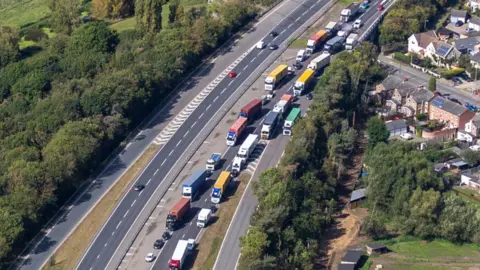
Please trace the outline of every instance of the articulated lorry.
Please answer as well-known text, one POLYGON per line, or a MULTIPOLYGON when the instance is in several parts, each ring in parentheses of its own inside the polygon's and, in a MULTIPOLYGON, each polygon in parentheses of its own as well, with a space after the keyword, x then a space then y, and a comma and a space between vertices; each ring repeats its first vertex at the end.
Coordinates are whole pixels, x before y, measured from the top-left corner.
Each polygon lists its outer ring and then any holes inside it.
POLYGON ((290 112, 287 118, 284 123, 283 130, 283 135, 291 136, 292 134, 292 130, 295 123, 300 119, 301 113, 301 109, 299 108, 293 108, 290 112))
POLYGON ((265 80, 265 90, 268 91, 273 91, 280 82, 282 80, 288 75, 288 65, 282 64, 276 68, 269 74, 265 80))
POLYGON ((212 215, 212 210, 207 208, 202 208, 198 215, 197 222, 197 227, 201 228, 205 228, 207 226, 210 219, 212 215))
POLYGON ((353 3, 341 11, 340 21, 343 22, 348 22, 354 18, 358 13, 360 9, 360 4, 358 3, 353 3))
POLYGON ((276 127, 278 122, 279 114, 278 112, 270 111, 267 115, 261 129, 261 139, 264 140, 269 140, 273 133, 276 127))
POLYGON ((205 182, 208 174, 209 173, 205 170, 197 170, 186 180, 182 187, 182 196, 183 198, 187 198, 193 201, 196 196, 205 182))
POLYGON ((215 183, 211 193, 211 202, 215 204, 219 204, 221 201, 222 197, 226 190, 229 184, 232 177, 231 178, 231 173, 223 170, 215 183))
POLYGON ((250 134, 242 144, 239 149, 237 154, 232 163, 232 174, 236 176, 236 175, 241 174, 240 173, 247 161, 253 151, 258 144, 259 140, 259 136, 256 134, 250 134))
POLYGON ((321 69, 330 64, 331 56, 329 53, 325 52, 324 52, 311 61, 307 68, 317 72, 321 69))
POLYGON ((358 34, 354 33, 352 33, 347 37, 345 47, 346 50, 353 50, 358 41, 358 34))
POLYGON ((295 83, 293 87, 293 92, 294 96, 301 96, 304 92, 310 85, 312 83, 315 76, 315 71, 311 69, 306 69, 304 72, 295 83))
POLYGON ((279 102, 274 106, 273 111, 279 113, 280 119, 281 121, 283 118, 288 112, 293 102, 293 97, 292 95, 284 94, 279 102))
POLYGON ((329 38, 330 37, 335 36, 341 27, 336 22, 330 21, 332 22, 329 22, 325 28, 325 29, 328 33, 329 38))
POLYGON ((262 108, 262 100, 258 99, 253 99, 253 100, 240 109, 239 117, 243 117, 247 118, 249 122, 253 119, 261 112, 262 108))
POLYGON ((213 153, 210 158, 207 160, 206 165, 206 170, 210 173, 216 170, 216 168, 218 165, 221 159, 221 154, 219 153, 213 153))
POLYGON ((338 52, 343 49, 343 44, 345 39, 344 37, 336 36, 328 41, 325 45, 323 50, 331 54, 338 52))
POLYGON ((322 43, 328 39, 328 32, 325 30, 321 30, 312 35, 312 37, 307 42, 306 50, 305 51, 308 56, 311 55, 320 47, 321 43, 322 43))
POLYGON ((235 146, 237 140, 242 134, 244 130, 247 125, 248 119, 244 117, 239 117, 229 130, 227 134, 226 141, 227 146, 235 146))
POLYGON ((188 212, 189 211, 191 206, 190 201, 188 198, 181 198, 178 203, 173 206, 168 213, 166 221, 166 227, 170 230, 172 231, 176 229, 180 224, 180 223, 183 218, 188 212))
POLYGON ((186 240, 179 240, 172 256, 172 257, 169 262, 169 269, 172 270, 181 270, 183 269, 183 265, 187 256, 188 256, 188 241, 186 240))

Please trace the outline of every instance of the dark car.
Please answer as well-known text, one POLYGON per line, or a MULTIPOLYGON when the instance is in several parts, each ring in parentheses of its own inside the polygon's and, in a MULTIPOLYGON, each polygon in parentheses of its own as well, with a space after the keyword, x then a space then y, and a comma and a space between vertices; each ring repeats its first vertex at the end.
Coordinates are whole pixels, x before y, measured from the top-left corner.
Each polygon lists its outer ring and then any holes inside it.
POLYGON ((462 84, 462 81, 458 78, 456 77, 454 77, 450 80, 456 85, 462 84))
POLYGON ((169 239, 170 239, 171 235, 170 232, 166 231, 162 234, 162 238, 165 242, 166 241, 169 239))
POLYGON ((134 190, 136 191, 140 191, 144 189, 145 187, 145 186, 141 184, 137 184, 136 186, 135 184, 134 190))
POLYGON ((303 66, 301 62, 296 62, 293 66, 296 70, 300 70, 303 66))
POLYGON ((278 45, 274 44, 271 44, 269 47, 270 50, 274 50, 278 49, 278 45))
POLYGON ((273 38, 274 37, 278 36, 278 33, 275 31, 271 31, 270 34, 273 38))
POLYGON ((462 104, 458 99, 450 97, 447 97, 447 99, 449 99, 451 101, 460 105, 462 105, 462 104))
POLYGON ((161 249, 164 245, 165 244, 164 240, 160 239, 157 239, 154 243, 153 247, 155 248, 153 249, 161 249))
POLYGON ((312 100, 313 97, 311 93, 309 93, 306 95, 306 99, 308 100, 312 100))
POLYGON ((472 79, 465 73, 463 73, 458 76, 460 77, 464 80, 468 82, 472 82, 472 79))
POLYGON ((212 212, 213 213, 215 213, 217 209, 216 205, 212 205, 211 204, 210 209, 212 212))
POLYGON ((464 24, 462 20, 461 22, 460 20, 456 22, 455 25, 457 27, 459 27, 463 25, 464 24))

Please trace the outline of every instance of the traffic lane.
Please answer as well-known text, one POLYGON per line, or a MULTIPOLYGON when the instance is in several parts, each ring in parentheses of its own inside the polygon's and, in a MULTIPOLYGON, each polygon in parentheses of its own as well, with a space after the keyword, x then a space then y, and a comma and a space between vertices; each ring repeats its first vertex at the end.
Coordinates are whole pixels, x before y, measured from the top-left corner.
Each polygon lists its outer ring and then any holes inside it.
MULTIPOLYGON (((282 36, 284 40, 286 38, 281 34, 286 33, 288 36, 294 31, 286 29, 288 30, 282 31, 282 33, 278 36, 274 38, 278 38, 283 41, 282 38, 282 36)), ((313 12, 317 12, 316 11, 312 9, 312 7, 307 10, 308 11, 313 12)), ((235 82, 235 80, 233 81, 232 81, 227 85, 229 85, 235 82)), ((269 53, 267 53, 263 56, 266 58, 269 53)), ((218 85, 220 86, 215 89, 219 89, 223 87, 220 85, 218 85)), ((244 58, 244 61, 241 61, 246 63, 249 59, 245 59, 247 60, 246 62, 244 58)), ((298 21, 301 23, 304 20, 296 20, 298 21)), ((210 95, 206 98, 209 98, 213 96, 214 95, 210 95)), ((217 96, 214 101, 218 98, 222 96, 217 96)), ((207 111, 210 106, 209 104, 206 109, 207 109, 207 111)), ((179 142, 181 142, 181 138, 180 141, 177 142, 177 147, 179 142)), ((235 85, 231 88, 234 89, 235 89, 235 85)), ((103 243, 103 241, 105 241, 106 240, 101 238, 103 243)), ((248 67, 246 66, 245 66, 244 70, 248 67)), ((182 125, 182 127, 186 126, 187 125, 182 125)), ((241 73, 241 72, 237 75, 239 76, 241 73)), ((199 116, 201 117, 203 114, 203 113, 199 116)), ((179 130, 176 132, 180 132, 180 128, 179 130)), ((197 108, 195 111, 196 111, 199 109, 197 108)), ((167 145, 164 146, 168 146, 168 142, 167 145)), ((172 153, 171 151, 169 155, 172 153)), ((225 82, 225 80, 222 81, 225 82)), ((202 103, 203 104, 207 102, 202 103)), ((157 155, 156 159, 158 157, 157 155)), ((129 202, 125 203, 128 204, 128 203, 129 202)), ((172 141, 173 137, 171 140, 172 141)), ((166 161, 168 160, 163 160, 166 161)), ((149 192, 152 193, 154 192, 149 192)), ((303 14, 305 14, 304 12, 303 14)), ((150 193, 149 195, 151 195, 150 193)), ((107 237, 108 239, 108 236, 107 237)))

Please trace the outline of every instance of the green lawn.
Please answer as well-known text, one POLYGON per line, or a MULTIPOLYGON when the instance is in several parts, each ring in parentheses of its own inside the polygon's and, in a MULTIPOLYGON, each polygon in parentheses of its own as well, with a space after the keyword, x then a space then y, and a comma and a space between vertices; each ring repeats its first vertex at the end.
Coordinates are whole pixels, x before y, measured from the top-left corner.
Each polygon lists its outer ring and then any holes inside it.
POLYGON ((119 32, 121 32, 127 30, 134 29, 136 25, 136 21, 135 17, 131 17, 131 18, 126 19, 110 25, 110 28, 119 32))
MULTIPOLYGON (((452 269, 451 267, 437 266, 420 265, 406 264, 396 264, 395 266, 395 270, 450 270, 452 269)), ((463 269, 469 269, 467 268, 461 268, 456 267, 453 269, 458 270, 463 269)))
POLYGON ((289 46, 289 48, 302 48, 302 49, 306 47, 307 43, 307 40, 303 39, 296 39, 292 41, 291 42, 289 46))
POLYGON ((21 27, 25 25, 37 22, 42 19, 46 17, 50 14, 50 10, 48 8, 45 0, 0 0, 0 25, 4 25, 11 26, 21 27))
POLYGON ((458 196, 467 202, 477 207, 480 207, 480 201, 473 198, 474 197, 480 198, 480 194, 476 191, 464 188, 456 187, 452 188, 455 190, 457 190, 466 194, 468 194, 468 196, 461 193, 458 194, 458 196))

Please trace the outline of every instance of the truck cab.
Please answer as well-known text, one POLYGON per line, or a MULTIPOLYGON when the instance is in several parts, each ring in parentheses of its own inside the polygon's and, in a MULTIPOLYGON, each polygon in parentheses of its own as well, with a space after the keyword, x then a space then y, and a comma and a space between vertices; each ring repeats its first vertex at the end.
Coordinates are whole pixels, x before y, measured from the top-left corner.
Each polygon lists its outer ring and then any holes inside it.
POLYGON ((207 160, 206 165, 206 170, 210 173, 214 171, 218 165, 221 158, 221 154, 219 153, 213 153, 210 158, 207 160))
POLYGON ((299 50, 297 54, 296 59, 297 62, 301 62, 304 61, 306 54, 305 50, 301 49, 303 50, 299 50))
POLYGON ((353 26, 355 29, 359 29, 362 25, 362 21, 361 19, 357 19, 354 23, 353 26))
POLYGON ((233 161, 232 164, 232 174, 236 176, 239 175, 244 166, 244 159, 243 159, 240 157, 236 156, 233 161))

